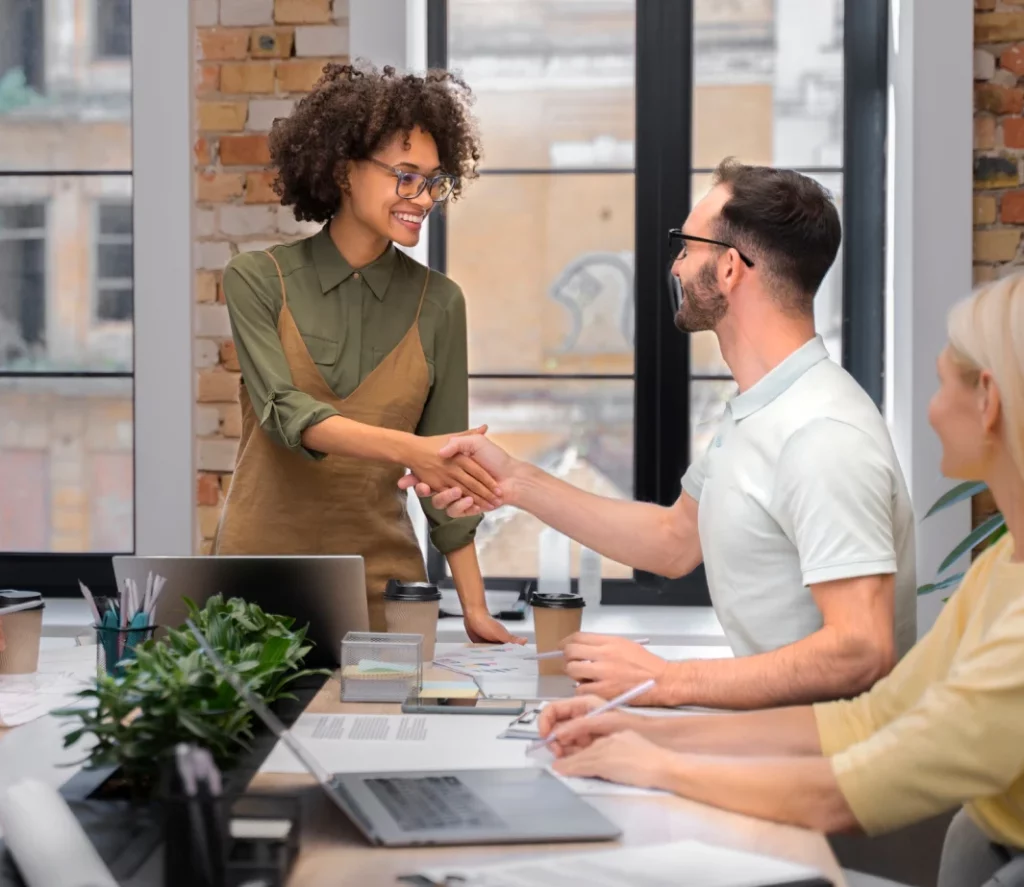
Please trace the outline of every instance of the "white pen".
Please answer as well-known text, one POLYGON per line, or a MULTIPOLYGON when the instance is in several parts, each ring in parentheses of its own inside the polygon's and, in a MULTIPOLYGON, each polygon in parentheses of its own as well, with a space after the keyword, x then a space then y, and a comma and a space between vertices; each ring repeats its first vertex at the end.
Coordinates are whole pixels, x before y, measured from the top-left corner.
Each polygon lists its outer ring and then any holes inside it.
MULTIPOLYGON (((655 679, 650 679, 587 713, 583 718, 591 718, 608 712, 625 705, 633 699, 644 694, 655 687, 656 683, 655 679)), ((546 739, 534 741, 527 750, 530 753, 545 747, 555 740, 555 730, 546 739)))
POLYGON ((102 619, 92 594, 88 587, 80 581, 79 582, 80 589, 93 615, 96 625, 100 624, 102 619))
MULTIPOLYGON (((563 652, 560 650, 553 651, 539 654, 533 654, 522 657, 527 660, 545 660, 557 658, 563 656, 563 652)), ((649 644, 651 640, 648 638, 641 638, 634 641, 634 642, 642 646, 649 644)))

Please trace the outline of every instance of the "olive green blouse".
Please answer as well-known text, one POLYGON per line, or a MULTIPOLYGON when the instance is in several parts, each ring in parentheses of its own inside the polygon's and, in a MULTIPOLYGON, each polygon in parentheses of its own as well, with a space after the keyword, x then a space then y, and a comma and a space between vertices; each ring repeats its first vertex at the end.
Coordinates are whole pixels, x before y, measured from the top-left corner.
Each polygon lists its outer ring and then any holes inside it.
MULTIPOLYGON (((426 268, 391 245, 371 264, 358 270, 351 267, 332 242, 326 226, 312 237, 273 249, 285 281, 289 307, 308 350, 328 385, 341 398, 348 397, 405 335, 415 319, 426 268)), ((338 413, 335 409, 295 388, 276 328, 282 304, 278 274, 271 260, 259 253, 243 253, 233 258, 224 271, 223 288, 243 379, 262 428, 279 444, 314 459, 324 455, 303 447, 300 437, 306 428, 338 413)), ((468 426, 468 380, 465 300, 457 284, 436 273, 425 296, 419 323, 420 337, 428 367, 430 390, 416 433, 427 436, 465 431, 468 426)), ((480 517, 452 519, 421 499, 430 526, 432 543, 445 554, 472 542, 480 517)))

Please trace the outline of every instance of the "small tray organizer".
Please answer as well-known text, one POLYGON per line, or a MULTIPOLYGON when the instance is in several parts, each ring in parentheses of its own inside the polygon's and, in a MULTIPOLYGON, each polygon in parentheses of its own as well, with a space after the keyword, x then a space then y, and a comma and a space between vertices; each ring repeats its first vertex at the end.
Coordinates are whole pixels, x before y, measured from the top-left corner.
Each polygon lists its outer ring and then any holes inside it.
POLYGON ((418 694, 422 684, 422 656, 423 636, 419 634, 380 634, 368 632, 348 632, 343 639, 341 646, 341 697, 344 702, 404 702, 409 696, 418 694))

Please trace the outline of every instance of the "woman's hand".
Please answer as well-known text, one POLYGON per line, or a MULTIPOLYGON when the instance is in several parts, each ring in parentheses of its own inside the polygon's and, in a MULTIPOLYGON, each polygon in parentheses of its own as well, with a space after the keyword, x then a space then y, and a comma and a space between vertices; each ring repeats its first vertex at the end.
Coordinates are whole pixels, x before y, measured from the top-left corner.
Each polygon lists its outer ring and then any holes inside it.
MULTIPOLYGON (((500 491, 497 482, 490 473, 469 456, 460 454, 449 457, 441 457, 440 452, 453 437, 462 436, 453 434, 424 437, 409 434, 404 446, 403 461, 417 479, 434 490, 460 489, 465 495, 470 496, 483 508, 492 509, 500 505, 500 491)), ((487 433, 487 425, 462 433, 466 435, 478 435, 487 433)))
POLYGON ((627 730, 598 738, 586 747, 560 758, 552 767, 558 774, 569 777, 585 777, 600 778, 616 783, 644 788, 667 788, 670 783, 675 754, 632 731, 627 730))
POLYGON ((502 644, 509 643, 521 645, 526 644, 526 639, 511 634, 504 625, 484 610, 478 610, 464 614, 464 626, 472 643, 487 643, 502 644))

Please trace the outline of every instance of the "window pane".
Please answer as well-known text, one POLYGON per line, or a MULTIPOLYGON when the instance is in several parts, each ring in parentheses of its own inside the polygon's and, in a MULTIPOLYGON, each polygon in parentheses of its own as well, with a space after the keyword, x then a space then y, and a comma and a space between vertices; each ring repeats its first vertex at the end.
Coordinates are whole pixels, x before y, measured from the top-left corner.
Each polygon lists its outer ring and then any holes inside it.
MULTIPOLYGON (((842 285, 842 272, 844 253, 842 246, 833 264, 814 299, 816 330, 822 337, 832 359, 842 364, 842 316, 843 308, 842 285)), ((712 375, 727 374, 729 370, 721 355, 716 336, 710 332, 702 332, 691 335, 691 373, 712 375)), ((822 173, 810 175, 831 193, 841 218, 843 210, 843 175, 839 173, 822 173)), ((697 174, 691 178, 691 202, 695 205, 708 191, 711 185, 711 175, 697 174)))
MULTIPOLYGON (((470 380, 470 424, 488 423, 492 439, 517 457, 537 465, 585 490, 615 498, 632 498, 633 485, 633 382, 530 381, 470 380)), ((508 507, 486 517, 477 532, 477 547, 485 576, 537 576, 540 538, 544 525, 532 516, 508 507)), ((632 578, 631 569, 605 559, 602 568, 603 577, 632 578)), ((578 545, 573 544, 573 575, 578 575, 578 545)))
POLYGON ((449 211, 448 272, 466 294, 469 319, 470 370, 474 373, 633 373, 633 285, 634 183, 632 174, 580 175, 482 176, 449 211))
POLYGON ((699 381, 695 380, 690 382, 690 461, 695 461, 703 455, 711 441, 721 419, 727 402, 737 393, 737 387, 734 381, 699 381))
POLYGON ((791 166, 838 166, 842 164, 843 116, 843 0, 695 0, 694 58, 693 167, 712 168, 725 156, 733 155, 746 162, 791 166))
POLYGON ((133 421, 132 380, 127 378, 58 379, 48 378, 0 379, 0 514, 0 551, 37 552, 130 552, 133 548, 133 421))
POLYGON ((516 0, 448 0, 449 67, 462 73, 477 97, 475 112, 480 120, 484 151, 483 168, 632 168, 634 153, 635 0, 516 0))
POLYGON ((132 251, 130 234, 103 234, 100 229, 105 213, 95 211, 97 203, 112 199, 130 208, 131 178, 119 176, 59 177, 0 176, 0 369, 30 373, 40 371, 132 371, 131 295, 132 251), (130 321, 114 326, 103 293, 107 288, 128 289, 128 297, 121 296, 116 318, 130 321))
POLYGON ((131 168, 131 95, 130 28, 127 19, 128 0, 95 0, 88 4, 43 2, 39 0, 0 0, 0 135, 0 170, 127 170, 131 168), (91 21, 82 17, 86 9, 95 13, 91 21))
POLYGON ((132 208, 130 203, 124 203, 104 202, 99 205, 99 221, 101 235, 132 235, 132 208))

